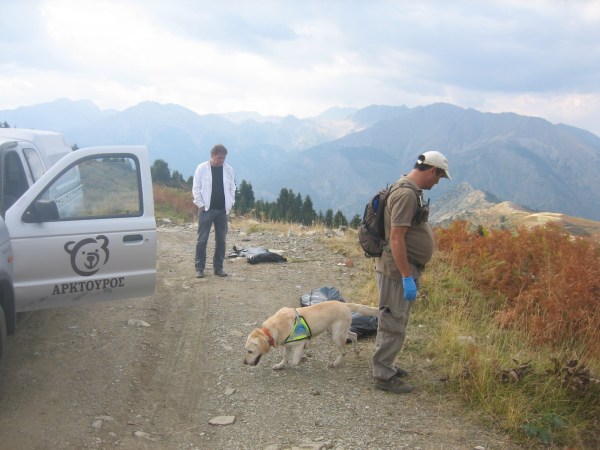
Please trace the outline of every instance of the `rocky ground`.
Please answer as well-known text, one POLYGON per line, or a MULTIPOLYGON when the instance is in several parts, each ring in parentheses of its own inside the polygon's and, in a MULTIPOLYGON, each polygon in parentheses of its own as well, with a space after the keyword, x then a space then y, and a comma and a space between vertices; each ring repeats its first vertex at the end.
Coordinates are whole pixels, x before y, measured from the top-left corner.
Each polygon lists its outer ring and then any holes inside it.
MULTIPOLYGON (((154 297, 37 312, 27 316, 14 336, 9 338, 9 353, 0 390, 0 448, 5 449, 293 449, 517 449, 503 434, 488 428, 453 397, 429 362, 404 351, 397 363, 411 372, 408 381, 419 389, 403 397, 374 390, 369 367, 375 339, 371 337, 360 340, 361 355, 349 353, 343 364, 334 370, 326 367, 335 350, 325 334, 311 341, 308 363, 276 372, 270 367, 281 358, 281 349, 274 350, 255 367, 242 365, 246 335, 282 306, 298 306, 301 295, 321 286, 335 286, 343 294, 358 270, 345 264, 345 259, 322 244, 323 234, 306 232, 268 232, 248 233, 244 226, 231 226, 227 249, 263 246, 288 258, 288 262, 251 265, 243 258, 226 259, 225 270, 232 275, 227 278, 214 277, 209 267, 205 279, 195 279, 193 264, 195 226, 161 225, 158 230, 158 285, 154 297)), ((411 328, 408 339, 419 339, 419 329, 411 328)))

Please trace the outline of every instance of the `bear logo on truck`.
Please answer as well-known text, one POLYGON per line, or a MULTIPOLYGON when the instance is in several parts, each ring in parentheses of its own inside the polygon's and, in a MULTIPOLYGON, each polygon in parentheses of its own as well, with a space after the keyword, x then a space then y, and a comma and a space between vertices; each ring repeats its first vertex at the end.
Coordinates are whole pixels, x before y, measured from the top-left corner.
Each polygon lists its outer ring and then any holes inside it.
POLYGON ((95 238, 86 238, 78 242, 72 241, 67 242, 64 247, 65 251, 70 254, 71 264, 74 271, 81 276, 90 276, 95 274, 101 267, 100 263, 103 258, 102 266, 109 260, 109 252, 108 247, 109 241, 107 237, 103 235, 99 235, 95 238))

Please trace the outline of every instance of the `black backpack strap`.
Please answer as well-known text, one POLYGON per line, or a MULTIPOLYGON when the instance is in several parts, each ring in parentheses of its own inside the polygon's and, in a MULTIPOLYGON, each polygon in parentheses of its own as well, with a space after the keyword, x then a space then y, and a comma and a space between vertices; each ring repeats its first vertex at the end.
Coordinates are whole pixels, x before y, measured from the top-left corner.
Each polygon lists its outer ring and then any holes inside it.
MULTIPOLYGON (((421 208, 424 206, 429 206, 429 202, 425 205, 423 198, 423 205, 421 205, 420 197, 418 190, 413 187, 412 184, 406 181, 397 182, 397 186, 395 188, 391 189, 386 201, 386 208, 391 212, 388 208, 388 201, 392 194, 392 192, 400 188, 411 189, 415 194, 417 202, 417 210, 413 218, 413 223, 417 217, 421 215, 421 208)), ((387 243, 389 238, 386 233, 386 241, 387 243)))
POLYGON ((398 182, 394 188, 393 184, 387 197, 386 204, 386 208, 388 208, 389 200, 393 192, 401 188, 404 188, 412 190, 415 194, 417 198, 417 205, 419 205, 419 195, 418 193, 411 184, 405 181, 401 181, 403 182, 398 182))

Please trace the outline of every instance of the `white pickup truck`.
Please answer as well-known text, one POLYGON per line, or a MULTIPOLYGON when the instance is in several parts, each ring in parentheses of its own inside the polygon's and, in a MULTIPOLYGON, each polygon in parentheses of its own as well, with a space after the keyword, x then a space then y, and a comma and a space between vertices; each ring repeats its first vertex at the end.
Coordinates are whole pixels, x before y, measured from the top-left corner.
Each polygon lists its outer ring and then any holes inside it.
POLYGON ((96 147, 72 151, 59 133, 0 128, 0 364, 6 352, 7 334, 14 333, 18 313, 49 308, 153 295, 156 281, 156 228, 150 167, 147 149, 141 146, 96 147))

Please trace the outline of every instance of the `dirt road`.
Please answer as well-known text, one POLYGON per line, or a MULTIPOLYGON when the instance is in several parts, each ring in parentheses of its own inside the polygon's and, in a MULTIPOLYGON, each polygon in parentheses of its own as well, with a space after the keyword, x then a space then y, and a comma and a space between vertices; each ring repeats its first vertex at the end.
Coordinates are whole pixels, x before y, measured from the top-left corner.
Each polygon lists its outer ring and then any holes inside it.
POLYGON ((409 448, 436 449, 513 448, 504 436, 482 427, 461 405, 451 399, 438 375, 427 370, 427 363, 403 353, 400 364, 411 372, 410 382, 420 387, 414 394, 398 396, 373 390, 370 372, 373 338, 360 339, 361 355, 350 353, 339 369, 326 368, 334 350, 326 334, 311 341, 309 361, 298 367, 275 372, 270 367, 281 358, 281 349, 274 350, 254 368, 242 365, 245 338, 249 332, 282 306, 299 306, 300 295, 322 286, 334 286, 343 293, 357 270, 343 265, 345 258, 325 248, 317 234, 246 233, 245 228, 230 227, 227 249, 263 246, 287 256, 287 263, 249 265, 244 258, 226 259, 225 269, 233 276, 223 279, 209 275, 204 279, 194 278, 193 257, 195 226, 160 226, 157 294, 149 298, 37 312, 29 315, 9 341, 9 353, 0 390, 0 449, 280 449, 295 448, 376 449, 409 448), (216 418, 234 421, 228 425, 210 424, 216 418))

